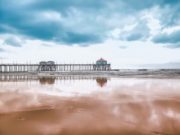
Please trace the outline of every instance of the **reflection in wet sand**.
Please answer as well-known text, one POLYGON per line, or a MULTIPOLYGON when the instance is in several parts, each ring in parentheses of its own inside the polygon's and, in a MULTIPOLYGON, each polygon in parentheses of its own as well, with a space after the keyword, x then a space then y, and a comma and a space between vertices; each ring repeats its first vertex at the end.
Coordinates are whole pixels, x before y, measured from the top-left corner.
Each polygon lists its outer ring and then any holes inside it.
POLYGON ((18 91, 10 91, 8 92, 2 91, 0 95, 0 134, 5 135, 79 135, 180 135, 180 90, 179 80, 168 80, 140 79, 142 80, 134 79, 112 79, 103 89, 108 89, 110 86, 110 91, 99 91, 98 87, 90 87, 96 90, 84 95, 72 96, 55 96, 42 93, 33 93, 18 91))
MULTIPOLYGON (((42 77, 38 78, 41 85, 49 84, 50 85, 55 83, 56 78, 54 77, 42 77)), ((106 77, 98 77, 95 79, 97 83, 100 87, 104 87, 106 85, 107 81, 108 81, 106 77)))
POLYGON ((39 80, 40 84, 44 85, 45 84, 54 84, 55 82, 55 77, 43 77, 39 78, 39 80))
POLYGON ((96 78, 96 80, 97 84, 101 87, 104 87, 105 86, 107 82, 107 78, 103 77, 100 77, 96 78))

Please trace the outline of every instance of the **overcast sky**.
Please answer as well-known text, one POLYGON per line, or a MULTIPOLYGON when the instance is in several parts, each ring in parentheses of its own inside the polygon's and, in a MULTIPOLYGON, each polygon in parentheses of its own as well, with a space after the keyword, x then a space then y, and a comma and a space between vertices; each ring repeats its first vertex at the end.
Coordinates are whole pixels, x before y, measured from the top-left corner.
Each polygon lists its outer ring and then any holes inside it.
POLYGON ((42 60, 53 60, 59 63, 91 63, 101 57, 111 62, 114 68, 131 68, 141 65, 160 65, 165 67, 169 67, 173 66, 180 67, 180 0, 0 0, 0 63, 11 62, 17 62, 36 63, 42 60))

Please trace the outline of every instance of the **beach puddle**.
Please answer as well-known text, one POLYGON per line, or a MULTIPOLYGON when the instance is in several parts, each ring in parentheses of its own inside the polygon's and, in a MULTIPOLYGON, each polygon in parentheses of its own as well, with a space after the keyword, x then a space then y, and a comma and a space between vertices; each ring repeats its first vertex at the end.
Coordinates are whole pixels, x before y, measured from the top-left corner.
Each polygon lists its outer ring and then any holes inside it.
POLYGON ((85 77, 62 77, 60 78, 16 79, 6 79, 0 82, 0 135, 176 135, 180 134, 180 79, 159 79, 127 78, 85 77))

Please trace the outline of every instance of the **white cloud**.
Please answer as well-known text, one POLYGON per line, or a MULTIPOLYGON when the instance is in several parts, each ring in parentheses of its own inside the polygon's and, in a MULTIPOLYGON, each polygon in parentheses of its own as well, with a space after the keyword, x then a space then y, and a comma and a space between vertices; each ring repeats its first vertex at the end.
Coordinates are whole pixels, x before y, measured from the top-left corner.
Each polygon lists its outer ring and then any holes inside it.
POLYGON ((35 17, 33 18, 36 19, 31 21, 39 22, 50 21, 57 22, 61 22, 62 20, 62 16, 59 12, 53 11, 44 11, 36 13, 35 17))
POLYGON ((135 23, 133 24, 126 25, 122 28, 116 28, 112 30, 109 34, 109 37, 112 37, 114 39, 119 39, 121 35, 122 37, 124 34, 133 30, 137 24, 138 23, 135 23))
POLYGON ((162 31, 162 33, 165 33, 170 34, 176 31, 180 30, 180 26, 172 26, 170 27, 164 28, 162 31))
POLYGON ((17 48, 6 46, 3 48, 9 50, 9 52, 6 52, 1 55, 5 59, 1 62, 28 62, 37 63, 42 60, 53 60, 59 63, 92 63, 99 58, 102 57, 106 59, 112 63, 113 68, 132 68, 138 65, 147 64, 160 64, 174 62, 179 62, 180 54, 180 48, 174 49, 167 48, 162 45, 158 46, 150 42, 133 41, 133 42, 122 41, 114 40, 107 40, 106 42, 86 47, 82 47, 77 45, 71 46, 49 42, 45 42, 38 40, 26 40, 26 42, 21 48, 17 48), (121 48, 121 46, 126 46, 126 48, 121 48))
POLYGON ((142 18, 143 18, 147 20, 147 24, 150 30, 151 37, 152 36, 153 36, 159 33, 160 32, 162 27, 160 23, 159 16, 156 14, 160 12, 159 9, 159 7, 154 7, 152 8, 147 10, 141 13, 143 14, 141 14, 142 18))

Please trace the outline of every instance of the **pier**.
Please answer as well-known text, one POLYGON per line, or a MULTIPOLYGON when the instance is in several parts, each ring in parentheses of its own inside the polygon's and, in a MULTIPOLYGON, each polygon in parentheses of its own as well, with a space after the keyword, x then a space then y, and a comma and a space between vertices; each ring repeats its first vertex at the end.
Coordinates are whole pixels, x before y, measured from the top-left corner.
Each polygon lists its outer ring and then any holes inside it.
POLYGON ((102 59, 97 60, 95 64, 56 64, 55 62, 51 61, 42 61, 38 63, 40 64, 0 64, 0 73, 17 73, 22 72, 20 73, 33 72, 37 73, 40 72, 59 72, 76 71, 107 71, 111 70, 111 64, 107 63, 107 61, 101 58, 102 59))

